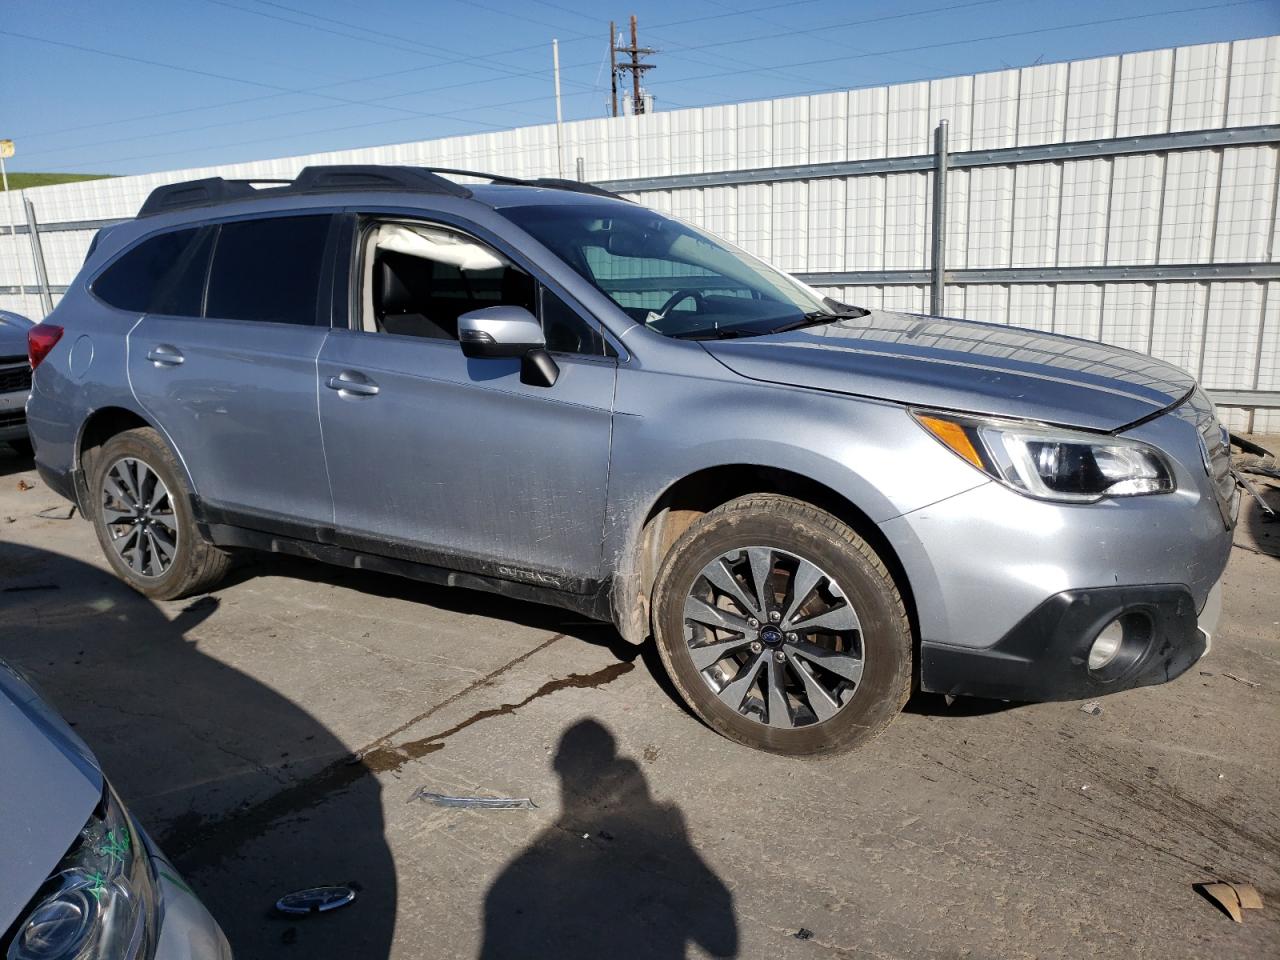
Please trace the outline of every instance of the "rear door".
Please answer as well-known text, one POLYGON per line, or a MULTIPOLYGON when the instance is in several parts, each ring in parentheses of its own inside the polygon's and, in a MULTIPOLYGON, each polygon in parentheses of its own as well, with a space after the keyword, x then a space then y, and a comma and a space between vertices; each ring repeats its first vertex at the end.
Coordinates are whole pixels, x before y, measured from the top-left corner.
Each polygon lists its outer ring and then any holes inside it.
POLYGON ((319 364, 319 400, 339 539, 349 545, 504 578, 574 591, 587 590, 599 573, 617 355, 582 310, 474 235, 443 225, 417 223, 438 255, 398 253, 415 246, 397 226, 386 226, 386 247, 377 250, 376 223, 365 223, 359 244, 357 315, 347 330, 336 325, 322 351, 319 364), (560 375, 552 387, 523 383, 520 359, 467 359, 455 338, 458 314, 497 303, 522 306, 539 316, 560 375))
POLYGON ((332 503, 324 460, 316 401, 316 361, 328 329, 330 304, 327 280, 335 218, 327 213, 236 220, 204 227, 175 262, 176 279, 161 280, 150 308, 129 335, 129 373, 136 399, 171 438, 213 520, 312 537, 332 524, 332 503))

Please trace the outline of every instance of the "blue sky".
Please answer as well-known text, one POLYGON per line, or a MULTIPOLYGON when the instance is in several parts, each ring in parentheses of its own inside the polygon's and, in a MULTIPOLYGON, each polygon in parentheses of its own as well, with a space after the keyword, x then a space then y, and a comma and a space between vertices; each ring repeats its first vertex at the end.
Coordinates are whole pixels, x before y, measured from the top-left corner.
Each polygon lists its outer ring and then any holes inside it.
POLYGON ((1072 0, 635 0, 612 7, 564 0, 347 0, 127 0, 110 4, 81 0, 7 0, 0 35, 4 76, 0 96, 0 136, 18 141, 12 170, 132 173, 489 131, 554 120, 550 39, 560 39, 565 119, 602 116, 607 108, 607 20, 639 15, 641 43, 661 50, 647 84, 663 109, 849 88, 1129 51, 1280 33, 1280 0, 1072 0))

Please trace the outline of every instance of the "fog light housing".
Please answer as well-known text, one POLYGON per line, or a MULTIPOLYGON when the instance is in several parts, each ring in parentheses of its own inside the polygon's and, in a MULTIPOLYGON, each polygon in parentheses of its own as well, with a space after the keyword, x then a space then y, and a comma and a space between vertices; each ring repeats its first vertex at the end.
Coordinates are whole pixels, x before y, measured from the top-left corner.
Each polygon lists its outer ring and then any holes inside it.
POLYGON ((1130 611, 1116 617, 1106 624, 1098 634, 1090 647, 1087 659, 1088 671, 1099 679, 1112 680, 1124 673, 1146 652, 1154 631, 1151 617, 1143 612, 1130 611))

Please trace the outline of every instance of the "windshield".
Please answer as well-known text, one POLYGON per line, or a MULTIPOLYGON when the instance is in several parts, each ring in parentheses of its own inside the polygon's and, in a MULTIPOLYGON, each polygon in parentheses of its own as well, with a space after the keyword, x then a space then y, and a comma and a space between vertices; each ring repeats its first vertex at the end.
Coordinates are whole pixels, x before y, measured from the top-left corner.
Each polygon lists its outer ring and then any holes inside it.
POLYGON ((498 211, 543 243, 635 320, 664 335, 683 338, 714 338, 754 335, 825 321, 860 311, 825 298, 746 253, 690 225, 637 205, 603 202, 507 207, 498 211))

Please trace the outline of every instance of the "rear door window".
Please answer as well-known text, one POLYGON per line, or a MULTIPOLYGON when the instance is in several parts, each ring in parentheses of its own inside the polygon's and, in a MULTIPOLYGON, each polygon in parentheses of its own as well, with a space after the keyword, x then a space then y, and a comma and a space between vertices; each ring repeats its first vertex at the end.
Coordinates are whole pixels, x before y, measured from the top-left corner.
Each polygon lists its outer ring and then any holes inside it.
POLYGON ((145 240, 118 258, 93 282, 93 292, 112 307, 135 312, 164 312, 198 317, 212 232, 195 227, 159 234, 145 240))
POLYGON ((329 229, 332 218, 329 214, 240 221, 222 224, 214 250, 205 313, 210 318, 309 325, 316 325, 320 284, 329 229))

